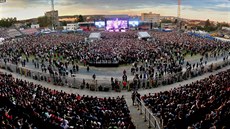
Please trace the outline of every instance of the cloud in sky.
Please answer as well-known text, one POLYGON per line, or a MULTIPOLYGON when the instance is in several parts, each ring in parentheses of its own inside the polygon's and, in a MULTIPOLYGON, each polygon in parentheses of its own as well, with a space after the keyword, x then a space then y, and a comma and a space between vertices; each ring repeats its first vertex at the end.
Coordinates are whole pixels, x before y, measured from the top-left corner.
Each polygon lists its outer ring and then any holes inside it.
POLYGON ((217 7, 226 8, 230 8, 230 4, 220 4, 216 5, 217 7))
MULTIPOLYGON (((139 14, 143 12, 148 12, 150 11, 158 13, 162 15, 170 15, 177 16, 177 0, 55 0, 55 9, 59 10, 59 15, 88 14, 125 14, 123 13, 130 14, 139 14)), ((213 20, 229 22, 230 20, 229 12, 230 12, 230 0, 181 0, 182 6, 182 17, 189 18, 209 19, 213 20)), ((18 17, 18 19, 30 18, 44 15, 44 12, 51 9, 51 4, 50 0, 7 0, 7 3, 1 4, 0 7, 0 17, 18 17)))

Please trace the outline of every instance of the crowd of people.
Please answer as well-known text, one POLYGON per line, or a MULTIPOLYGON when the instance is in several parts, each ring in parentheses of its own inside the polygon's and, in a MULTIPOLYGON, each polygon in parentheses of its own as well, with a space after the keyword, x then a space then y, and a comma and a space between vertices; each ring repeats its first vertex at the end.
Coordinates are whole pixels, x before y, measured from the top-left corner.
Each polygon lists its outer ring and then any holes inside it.
POLYGON ((29 61, 34 63, 35 68, 39 68, 40 65, 43 71, 49 70, 50 73, 54 72, 54 70, 53 66, 56 66, 57 70, 61 74, 60 70, 61 71, 63 71, 67 70, 67 65, 68 67, 71 62, 73 68, 77 68, 77 64, 75 63, 76 59, 79 59, 79 48, 83 49, 84 45, 83 43, 85 36, 81 35, 67 34, 49 34, 51 35, 29 36, 13 40, 7 41, 2 45, 0 49, 2 53, 0 54, 1 58, 5 60, 4 61, 5 63, 10 62, 17 65, 21 63, 23 67, 25 64, 29 62, 29 61), (66 61, 61 61, 64 60, 66 61))
POLYGON ((148 41, 142 40, 138 40, 137 31, 129 31, 131 32, 119 33, 103 32, 102 35, 102 40, 98 40, 89 45, 89 54, 90 60, 95 61, 107 60, 108 61, 119 61, 119 63, 124 64, 130 64, 136 61, 143 60, 149 58, 151 55, 155 50, 157 48, 155 44, 147 42, 148 41))
POLYGON ((7 29, 5 28, 0 27, 0 38, 4 38, 5 39, 9 38, 8 34, 6 33, 7 29))
POLYGON ((177 61, 184 62, 184 56, 191 51, 191 55, 200 53, 202 55, 208 54, 208 52, 217 52, 221 50, 229 50, 230 45, 228 43, 189 36, 188 34, 182 33, 172 32, 168 33, 160 32, 149 32, 154 39, 150 42, 143 40, 138 40, 137 31, 129 31, 124 33, 101 32, 102 38, 101 40, 97 40, 91 43, 84 40, 90 34, 54 34, 34 36, 28 36, 19 40, 13 40, 0 46, 0 50, 4 53, 0 56, 4 55, 10 58, 17 58, 23 55, 27 57, 33 56, 45 61, 52 61, 58 59, 62 60, 63 59, 68 62, 76 61, 77 60, 85 63, 92 62, 101 61, 105 61, 125 63, 132 63, 136 61, 147 60, 152 63, 158 60, 173 62, 177 61))
POLYGON ((218 129, 226 129, 230 128, 230 80, 230 69, 226 70, 228 71, 221 72, 216 75, 212 75, 207 78, 186 85, 181 87, 172 89, 168 91, 165 91, 157 93, 150 93, 141 97, 145 104, 151 109, 153 114, 159 118, 163 119, 164 127, 166 129, 183 129, 187 128, 202 129, 211 129, 209 128, 218 129))
POLYGON ((1 73, 0 76, 0 118, 0 125, 1 129, 16 129, 14 128, 23 129, 72 129, 70 128, 79 129, 135 129, 135 127, 131 121, 131 118, 129 114, 129 110, 123 97, 119 97, 115 98, 111 97, 107 98, 99 98, 86 95, 81 96, 74 94, 69 94, 62 91, 52 90, 33 83, 18 79, 6 74, 1 73))
MULTIPOLYGON (((34 36, 29 36, 4 41, 0 46, 0 57, 6 63, 12 63, 17 65, 21 63, 22 67, 26 67, 27 63, 32 62, 35 68, 51 74, 65 76, 75 73, 79 71, 78 62, 82 62, 87 68, 89 72, 88 62, 107 62, 111 63, 118 62, 122 64, 133 64, 131 71, 135 76, 132 85, 133 89, 140 88, 140 80, 146 80, 150 78, 159 78, 164 75, 182 72, 184 63, 189 71, 198 67, 202 68, 207 62, 203 60, 223 54, 224 59, 228 59, 230 44, 223 42, 194 37, 184 33, 171 32, 167 33, 163 32, 148 32, 152 36, 152 40, 138 40, 137 31, 129 31, 124 33, 101 32, 102 39, 91 42, 84 39, 90 34, 50 34, 34 36), (203 56, 199 61, 192 64, 184 61, 187 54, 193 55, 200 54, 203 56)), ((49 89, 29 82, 14 78, 10 75, 0 74, 0 122, 0 127, 4 129, 18 128, 27 129, 33 128, 42 129, 59 128, 65 129, 72 128, 81 129, 85 128, 90 129, 112 128, 127 129, 131 129, 135 128, 132 122, 129 114, 129 110, 123 97, 111 98, 100 98, 89 96, 82 96, 49 89)), ((230 127, 230 107, 230 100, 229 96, 230 90, 230 70, 229 70, 185 86, 168 91, 141 96, 143 100, 156 116, 163 119, 164 123, 165 129, 183 129, 188 127, 201 128, 209 128, 214 127, 219 128, 230 127)), ((119 80, 111 78, 112 89, 119 89, 119 80)), ((123 80, 122 85, 126 88, 127 82, 127 74, 124 69, 122 78, 123 80)), ((96 74, 91 77, 96 81, 96 74)), ((132 97, 134 101, 134 94, 132 97)))
MULTIPOLYGON (((6 61, 10 61, 17 64, 23 61, 31 59, 32 57, 35 59, 35 63, 39 62, 40 64, 44 66, 45 62, 55 65, 59 67, 59 69, 67 69, 61 65, 70 66, 70 64, 75 65, 79 61, 85 64, 95 62, 104 62, 125 64, 127 63, 129 64, 141 61, 147 61, 151 65, 156 66, 162 72, 166 71, 170 72, 177 71, 181 65, 185 62, 184 57, 186 54, 191 53, 191 56, 195 54, 200 54, 206 57, 208 57, 212 51, 214 57, 222 51, 228 51, 230 47, 229 43, 220 42, 189 36, 188 34, 182 33, 172 32, 168 33, 162 32, 149 32, 153 38, 153 40, 149 42, 144 40, 137 40, 137 31, 129 31, 124 33, 101 32, 102 38, 101 40, 97 40, 93 42, 85 42, 85 38, 87 38, 89 34, 88 33, 82 34, 53 34, 34 36, 28 36, 23 38, 11 40, 7 40, 4 44, 0 46, 1 53, 0 57, 5 59, 6 61)), ((47 64, 46 68, 49 66, 47 64)))
POLYGON ((228 60, 230 44, 219 41, 210 40, 191 36, 185 33, 171 32, 167 33, 163 32, 149 31, 149 33, 153 39, 148 41, 144 40, 138 40, 137 31, 128 31, 126 32, 101 32, 101 39, 91 42, 84 39, 89 36, 89 33, 75 34, 63 34, 59 33, 55 34, 49 34, 34 36, 25 36, 27 37, 11 40, 6 40, 0 47, 0 56, 6 64, 9 62, 17 65, 20 64, 24 67, 31 61, 34 65, 35 69, 39 69, 43 72, 48 72, 55 75, 66 76, 76 74, 79 70, 79 62, 83 63, 86 68, 88 72, 90 67, 86 64, 90 62, 93 63, 100 62, 128 64, 134 63, 131 69, 131 73, 135 76, 134 80, 156 80, 164 76, 182 72, 182 71, 185 66, 188 70, 195 69, 199 69, 205 66, 209 57, 223 57, 228 60), (185 56, 188 54, 194 55, 199 54, 203 56, 199 61, 190 63, 185 61, 185 56))
POLYGON ((131 73, 136 77, 133 79, 140 80, 146 80, 150 78, 154 78, 156 80, 160 78, 164 77, 168 75, 172 75, 177 76, 175 75, 183 76, 179 75, 185 67, 185 71, 183 73, 191 73, 191 71, 202 71, 207 64, 210 58, 216 58, 214 59, 220 58, 227 61, 230 54, 229 49, 230 51, 230 44, 225 42, 220 41, 216 41, 198 37, 195 37, 185 33, 180 33, 174 32, 166 33, 155 31, 149 31, 153 39, 149 42, 156 46, 152 53, 146 52, 150 54, 147 58, 141 59, 141 63, 135 62, 131 69, 131 73), (196 61, 190 60, 192 61, 186 61, 184 56, 188 55, 192 57, 198 54, 202 57, 196 61))

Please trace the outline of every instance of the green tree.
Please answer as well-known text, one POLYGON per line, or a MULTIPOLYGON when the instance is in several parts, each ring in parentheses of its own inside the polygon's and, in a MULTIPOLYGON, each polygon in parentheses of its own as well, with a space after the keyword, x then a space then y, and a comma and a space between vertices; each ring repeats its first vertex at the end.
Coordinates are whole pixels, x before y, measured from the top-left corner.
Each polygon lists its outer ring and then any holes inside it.
POLYGON ((203 30, 205 29, 201 26, 196 26, 196 29, 199 30, 203 30))
POLYGON ((218 27, 211 24, 208 18, 205 23, 204 30, 208 32, 214 31, 218 29, 218 27))
POLYGON ((82 15, 79 15, 78 18, 78 22, 84 22, 84 19, 82 15))
POLYGON ((229 24, 225 22, 221 23, 221 26, 224 27, 230 27, 230 24, 229 24))
POLYGON ((224 23, 217 23, 217 27, 219 28, 220 27, 230 27, 230 25, 228 23, 222 22, 224 23))
POLYGON ((171 20, 163 19, 162 18, 161 23, 172 23, 172 21, 171 20))
POLYGON ((9 27, 13 25, 13 24, 17 22, 17 18, 15 17, 13 18, 2 18, 0 21, 0 26, 3 27, 9 27))
POLYGON ((26 25, 27 27, 31 27, 32 24, 31 23, 27 23, 26 25))
POLYGON ((66 21, 62 21, 61 24, 63 26, 67 26, 67 22, 66 21))
POLYGON ((205 23, 205 27, 210 27, 211 25, 210 21, 209 20, 208 18, 205 23))
POLYGON ((52 19, 46 16, 43 16, 38 18, 38 23, 40 26, 41 27, 45 27, 52 26, 52 19))

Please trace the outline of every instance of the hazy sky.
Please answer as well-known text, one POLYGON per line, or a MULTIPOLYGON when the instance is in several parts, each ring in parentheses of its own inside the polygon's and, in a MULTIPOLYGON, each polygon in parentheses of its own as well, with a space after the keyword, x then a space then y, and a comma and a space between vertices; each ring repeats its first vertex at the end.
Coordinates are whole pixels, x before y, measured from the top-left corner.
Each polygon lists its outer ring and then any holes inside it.
MULTIPOLYGON (((143 12, 148 12, 159 13, 164 16, 177 16, 177 0, 55 0, 55 9, 59 10, 59 15, 69 15, 80 14, 84 15, 91 14, 135 14, 139 15, 143 12)), ((216 21, 221 21, 230 22, 230 0, 182 0, 181 13, 181 17, 185 18, 196 19, 200 19, 204 20, 208 19, 216 21)), ((51 4, 50 0, 7 0, 7 3, 0 3, 0 18, 5 17, 16 17, 19 19, 23 19, 32 18, 44 15, 44 12, 51 10, 51 4)))

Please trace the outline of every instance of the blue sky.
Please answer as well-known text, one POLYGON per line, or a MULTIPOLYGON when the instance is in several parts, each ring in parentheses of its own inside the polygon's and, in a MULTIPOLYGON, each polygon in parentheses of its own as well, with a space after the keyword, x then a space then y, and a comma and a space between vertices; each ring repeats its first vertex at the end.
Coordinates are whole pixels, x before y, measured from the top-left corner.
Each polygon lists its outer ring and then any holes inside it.
MULTIPOLYGON (((55 9, 59 10, 59 15, 69 15, 80 14, 84 15, 91 14, 124 14, 139 15, 143 12, 150 12, 159 13, 165 16, 177 16, 177 0, 55 0, 55 9)), ((203 20, 208 19, 216 21, 226 22, 230 22, 230 0, 181 0, 182 5, 181 8, 181 17, 185 18, 196 19, 201 19, 203 20)), ((5 17, 16 17, 19 19, 23 19, 36 17, 44 15, 44 12, 51 9, 51 4, 50 0, 7 0, 7 2, 0 4, 0 18, 5 17)))

